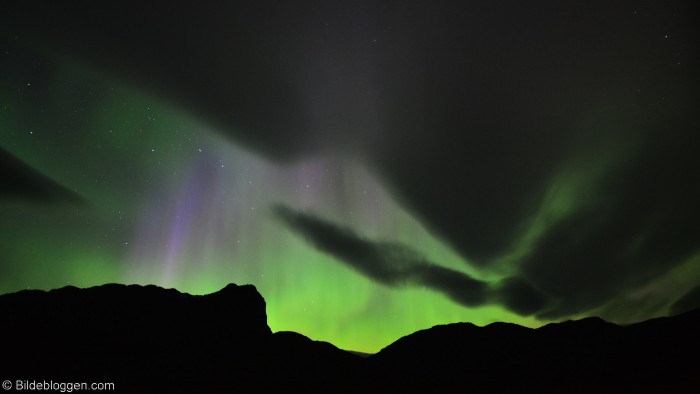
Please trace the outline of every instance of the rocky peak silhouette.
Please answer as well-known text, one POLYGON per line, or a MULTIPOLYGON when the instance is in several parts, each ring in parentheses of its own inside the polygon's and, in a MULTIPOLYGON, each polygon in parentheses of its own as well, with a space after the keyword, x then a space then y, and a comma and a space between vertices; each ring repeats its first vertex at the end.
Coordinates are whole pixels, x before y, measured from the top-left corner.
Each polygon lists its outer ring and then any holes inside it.
POLYGON ((2 379, 29 379, 63 381, 114 382, 119 392, 229 392, 236 391, 349 392, 354 391, 403 392, 410 390, 452 392, 556 391, 595 392, 605 391, 682 392, 700 388, 700 380, 691 361, 700 349, 697 333, 700 329, 700 310, 672 317, 655 319, 624 327, 595 318, 548 324, 536 330, 506 323, 494 323, 484 327, 460 323, 437 326, 403 337, 374 355, 362 357, 293 332, 272 333, 266 321, 265 300, 253 286, 229 284, 221 290, 207 295, 197 296, 152 286, 111 284, 83 289, 70 286, 50 291, 27 290, 0 296, 0 326, 3 334, 2 379))

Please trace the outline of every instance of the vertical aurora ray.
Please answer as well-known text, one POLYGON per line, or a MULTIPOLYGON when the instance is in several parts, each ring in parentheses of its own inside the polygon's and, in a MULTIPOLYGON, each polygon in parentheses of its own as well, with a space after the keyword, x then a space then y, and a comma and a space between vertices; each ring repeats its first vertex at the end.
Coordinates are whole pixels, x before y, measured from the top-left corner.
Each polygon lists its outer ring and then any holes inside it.
POLYGON ((195 172, 195 176, 190 179, 185 186, 183 196, 178 200, 170 231, 170 235, 166 244, 167 254, 164 264, 164 273, 162 281, 163 284, 169 284, 179 264, 179 255, 183 246, 184 238, 190 235, 184 232, 192 227, 196 207, 198 204, 198 197, 203 185, 201 184, 206 178, 200 176, 202 171, 200 167, 195 172))

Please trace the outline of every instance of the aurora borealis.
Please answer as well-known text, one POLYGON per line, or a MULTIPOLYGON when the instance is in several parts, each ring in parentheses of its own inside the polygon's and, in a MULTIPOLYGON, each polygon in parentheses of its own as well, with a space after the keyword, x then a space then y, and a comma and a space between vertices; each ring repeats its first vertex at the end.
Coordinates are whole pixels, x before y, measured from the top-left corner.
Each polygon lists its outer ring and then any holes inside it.
POLYGON ((464 321, 482 325, 501 320, 534 327, 549 321, 596 315, 624 324, 700 305, 699 170, 697 47, 686 2, 621 2, 614 5, 551 5, 535 11, 522 4, 485 5, 355 2, 295 5, 247 4, 172 6, 165 17, 154 5, 135 13, 126 5, 93 6, 77 3, 33 14, 19 4, 0 17, 0 139, 3 173, 13 176, 0 195, 0 292, 117 283, 157 284, 198 295, 215 291, 230 283, 255 285, 267 302, 268 322, 273 331, 292 330, 346 349, 375 352, 401 336, 433 325, 464 321))

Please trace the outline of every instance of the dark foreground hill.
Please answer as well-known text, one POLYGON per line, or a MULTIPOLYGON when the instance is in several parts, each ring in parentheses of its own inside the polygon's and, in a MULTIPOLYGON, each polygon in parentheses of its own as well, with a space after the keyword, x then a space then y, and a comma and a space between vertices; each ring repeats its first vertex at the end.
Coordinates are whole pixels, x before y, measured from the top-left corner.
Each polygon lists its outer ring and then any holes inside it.
POLYGON ((656 319, 623 328, 594 318, 545 326, 536 330, 500 323, 481 328, 467 323, 439 326, 404 337, 371 357, 360 357, 323 342, 317 342, 293 332, 272 333, 266 322, 265 301, 253 286, 230 285, 215 294, 195 296, 152 286, 107 285, 85 289, 70 287, 49 291, 25 291, 0 296, 0 324, 2 335, 0 380, 36 382, 113 382, 118 392, 409 392, 421 391, 484 392, 526 391, 531 392, 690 392, 700 389, 697 361, 700 339, 700 310, 673 317, 656 319))

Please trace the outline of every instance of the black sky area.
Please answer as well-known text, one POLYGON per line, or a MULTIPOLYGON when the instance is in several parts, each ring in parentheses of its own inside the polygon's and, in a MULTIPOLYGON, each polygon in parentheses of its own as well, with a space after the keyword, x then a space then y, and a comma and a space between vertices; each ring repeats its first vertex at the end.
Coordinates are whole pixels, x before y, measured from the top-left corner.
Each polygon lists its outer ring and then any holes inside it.
MULTIPOLYGON (((500 299, 511 311, 543 318, 560 318, 593 310, 669 272, 700 253, 700 143, 697 16, 691 1, 479 1, 280 1, 222 2, 19 2, 5 3, 0 12, 0 31, 7 37, 76 59, 157 95, 210 122, 233 140, 270 159, 290 164, 318 152, 341 152, 359 157, 379 176, 394 198, 432 232, 480 270, 499 270, 498 261, 517 250, 534 217, 549 206, 557 180, 572 185, 571 206, 561 218, 549 220, 508 273, 511 278, 487 291, 485 284, 462 273, 449 271, 412 255, 399 266, 385 266, 387 249, 344 227, 283 207, 277 210, 282 222, 369 278, 390 285, 409 280, 443 293, 462 305, 479 305, 484 300, 500 299)), ((65 194, 20 168, 1 150, 3 170, 23 178, 2 189, 3 196, 18 193, 65 194)), ((698 306, 697 288, 672 311, 698 306)))
POLYGON ((43 203, 62 203, 81 204, 85 202, 80 196, 55 182, 48 177, 38 172, 4 149, 0 146, 0 170, 2 170, 3 180, 0 186, 0 199, 5 200, 14 200, 25 199, 43 203))

